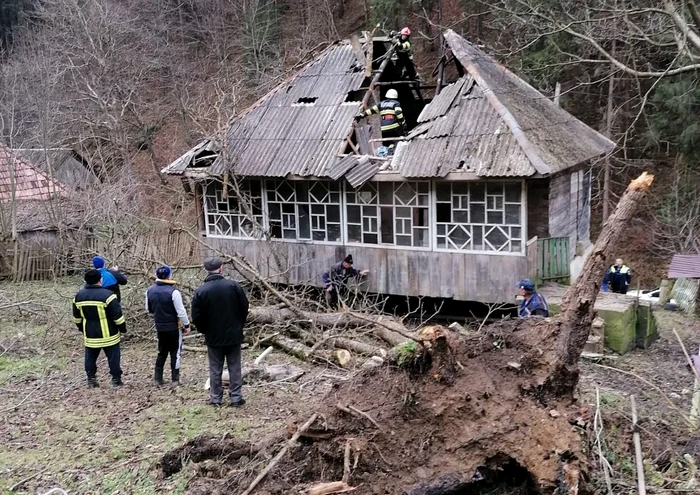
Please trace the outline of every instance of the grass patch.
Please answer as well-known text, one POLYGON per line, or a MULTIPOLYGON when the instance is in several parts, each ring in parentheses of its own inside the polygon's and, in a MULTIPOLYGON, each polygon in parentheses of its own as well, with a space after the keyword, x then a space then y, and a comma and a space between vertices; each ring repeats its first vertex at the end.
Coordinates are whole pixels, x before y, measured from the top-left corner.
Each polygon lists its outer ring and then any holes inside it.
POLYGON ((39 379, 45 376, 52 371, 59 371, 64 370, 67 366, 69 361, 66 357, 44 356, 19 357, 11 356, 0 356, 0 384, 5 384, 11 382, 19 382, 39 379))

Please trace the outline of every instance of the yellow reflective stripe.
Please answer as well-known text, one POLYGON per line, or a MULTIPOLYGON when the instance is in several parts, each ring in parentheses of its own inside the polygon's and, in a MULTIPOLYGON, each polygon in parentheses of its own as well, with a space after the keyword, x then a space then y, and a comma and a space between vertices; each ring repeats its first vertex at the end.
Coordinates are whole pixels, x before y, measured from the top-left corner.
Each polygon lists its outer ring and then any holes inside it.
POLYGON ((81 301, 83 302, 79 302, 75 303, 78 308, 87 307, 104 307, 107 305, 103 302, 99 301, 81 301))
POLYGON ((84 346, 92 348, 100 348, 109 346, 114 345, 120 342, 120 335, 118 332, 117 334, 108 338, 84 338, 84 346))
POLYGON ((389 115, 394 115, 396 114, 395 110, 382 110, 381 113, 382 116, 389 115))
POLYGON ((75 324, 79 324, 84 320, 81 318, 73 317, 73 321, 75 324))
POLYGON ((105 305, 109 305, 112 301, 117 299, 117 298, 116 294, 114 294, 107 298, 107 299, 104 303, 105 305))
POLYGON ((381 126, 381 130, 383 131, 388 130, 392 130, 400 127, 400 124, 396 123, 394 123, 390 124, 381 126))
POLYGON ((104 306, 102 307, 98 307, 97 310, 103 337, 105 339, 109 338, 109 324, 104 306))
POLYGON ((125 323, 125 319, 123 315, 122 316, 114 321, 115 324, 120 325, 124 323, 125 323))
POLYGON ((84 315, 82 307, 79 307, 79 309, 81 316, 83 329, 83 333, 86 339, 86 322, 85 315, 84 315))

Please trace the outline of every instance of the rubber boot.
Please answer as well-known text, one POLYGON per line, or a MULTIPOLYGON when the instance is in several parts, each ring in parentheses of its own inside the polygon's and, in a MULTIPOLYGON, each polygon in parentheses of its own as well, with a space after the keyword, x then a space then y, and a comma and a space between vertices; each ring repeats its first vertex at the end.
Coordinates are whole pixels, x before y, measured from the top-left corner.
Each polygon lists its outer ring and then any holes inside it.
POLYGON ((87 384, 88 388, 97 388, 100 386, 99 385, 95 377, 88 377, 87 380, 87 384))
POLYGON ((163 375, 164 371, 163 367, 155 367, 154 376, 154 380, 156 385, 162 385, 164 384, 163 375))
POLYGON ((173 369, 171 373, 172 385, 174 387, 176 387, 180 385, 180 370, 178 369, 173 369))
POLYGON ((118 379, 113 377, 111 381, 113 387, 116 387, 123 386, 123 383, 120 376, 118 379))

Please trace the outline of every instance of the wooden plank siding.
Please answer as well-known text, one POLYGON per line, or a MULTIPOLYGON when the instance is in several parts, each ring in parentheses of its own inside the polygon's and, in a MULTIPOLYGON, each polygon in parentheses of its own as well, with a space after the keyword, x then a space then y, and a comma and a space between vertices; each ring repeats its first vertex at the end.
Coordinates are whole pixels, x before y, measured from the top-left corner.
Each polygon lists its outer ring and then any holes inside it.
POLYGON ((572 260, 577 253, 577 243, 588 245, 590 241, 590 176, 587 170, 577 170, 572 172, 562 173, 551 178, 549 189, 549 237, 569 237, 569 255, 572 260))
POLYGON ((344 258, 346 254, 352 254, 357 270, 369 269, 371 273, 367 280, 367 291, 384 294, 453 298, 457 300, 492 303, 514 301, 516 281, 528 274, 527 256, 510 255, 506 256, 468 253, 452 253, 359 246, 350 247, 296 242, 243 240, 209 237, 205 240, 211 247, 226 253, 240 253, 265 276, 276 282, 283 283, 322 286, 322 274, 333 264, 344 258), (283 265, 278 269, 276 259, 283 265))

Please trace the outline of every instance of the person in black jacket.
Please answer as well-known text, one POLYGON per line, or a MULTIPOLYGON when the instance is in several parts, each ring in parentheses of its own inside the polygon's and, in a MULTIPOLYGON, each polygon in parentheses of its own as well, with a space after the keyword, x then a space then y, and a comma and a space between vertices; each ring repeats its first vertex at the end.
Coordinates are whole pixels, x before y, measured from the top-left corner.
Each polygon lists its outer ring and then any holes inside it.
POLYGON ((326 292, 328 305, 332 309, 337 309, 339 304, 340 292, 346 290, 348 278, 368 275, 369 270, 357 271, 353 266, 353 257, 349 253, 342 261, 330 267, 328 271, 322 274, 322 278, 326 292))
POLYGON ((222 274, 222 261, 218 258, 208 258, 203 265, 208 274, 204 282, 195 292, 192 302, 192 322, 199 332, 204 333, 208 351, 210 386, 210 405, 221 406, 223 394, 222 381, 224 358, 228 365, 230 385, 229 392, 232 407, 240 407, 246 403, 242 396, 241 359, 241 344, 243 340, 243 328, 249 311, 249 303, 245 293, 237 282, 224 278, 222 274))
POLYGON ((183 338, 183 334, 190 334, 190 323, 182 299, 181 292, 175 287, 176 283, 172 278, 172 270, 168 265, 163 265, 156 270, 156 282, 146 291, 145 306, 146 310, 153 315, 158 339, 158 353, 155 364, 154 379, 156 385, 163 385, 164 366, 169 354, 171 361, 171 379, 173 387, 179 385, 180 376, 181 353, 183 338))
POLYGON ((96 377, 97 368, 96 361, 102 349, 108 360, 113 387, 123 385, 121 378, 122 372, 120 365, 120 334, 126 332, 126 325, 121 306, 116 295, 109 290, 101 286, 102 278, 99 270, 93 269, 86 272, 84 279, 86 284, 76 295, 72 302, 73 321, 83 333, 85 350, 85 369, 87 376, 88 387, 95 388, 99 386, 96 377))
POLYGON ((92 260, 93 265, 100 273, 102 277, 102 286, 116 294, 118 302, 121 302, 120 285, 127 285, 127 277, 119 270, 118 265, 108 269, 105 265, 105 260, 100 256, 95 256, 92 260))

